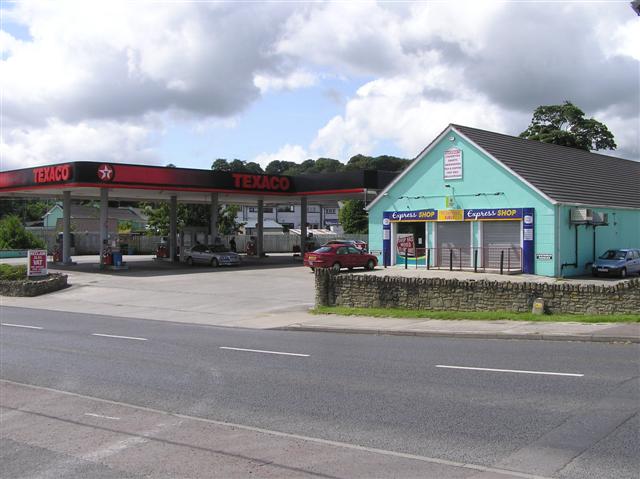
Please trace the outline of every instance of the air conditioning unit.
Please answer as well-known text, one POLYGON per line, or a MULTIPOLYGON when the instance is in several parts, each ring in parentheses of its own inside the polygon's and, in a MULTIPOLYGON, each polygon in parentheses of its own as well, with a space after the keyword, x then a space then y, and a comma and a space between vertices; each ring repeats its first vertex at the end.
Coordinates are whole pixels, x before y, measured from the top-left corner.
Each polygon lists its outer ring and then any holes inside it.
POLYGON ((606 213, 597 212, 593 212, 593 216, 592 223, 595 225, 608 225, 608 214, 606 213))
POLYGON ((583 208, 571 208, 570 220, 572 224, 585 224, 592 223, 593 219, 593 212, 591 209, 583 208))

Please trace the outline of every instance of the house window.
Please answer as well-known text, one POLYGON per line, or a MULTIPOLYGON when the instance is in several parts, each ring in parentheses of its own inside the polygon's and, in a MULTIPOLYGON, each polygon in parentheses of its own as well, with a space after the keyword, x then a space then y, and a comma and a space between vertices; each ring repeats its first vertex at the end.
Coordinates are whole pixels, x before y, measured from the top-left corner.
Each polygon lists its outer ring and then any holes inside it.
POLYGON ((337 214, 337 209, 335 208, 325 208, 324 210, 325 214, 329 214, 333 215, 337 214))
POLYGON ((296 210, 295 209, 294 205, 280 205, 277 207, 277 211, 281 213, 289 212, 293 212, 296 210))
MULTIPOLYGON (((273 207, 263 207, 263 211, 265 214, 269 214, 274 212, 273 209, 274 211, 273 207)), ((258 211, 258 207, 248 207, 248 211, 251 213, 257 213, 258 211)))

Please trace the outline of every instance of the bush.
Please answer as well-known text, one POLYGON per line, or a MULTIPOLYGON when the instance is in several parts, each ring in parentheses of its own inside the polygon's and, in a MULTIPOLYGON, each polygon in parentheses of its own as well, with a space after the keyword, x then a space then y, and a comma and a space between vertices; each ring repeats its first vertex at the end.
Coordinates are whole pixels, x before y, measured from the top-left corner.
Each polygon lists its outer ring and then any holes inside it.
POLYGON ((8 280, 13 281, 26 279, 27 275, 27 269, 26 265, 18 265, 0 264, 0 280, 8 280))
POLYGON ((17 216, 11 215, 0 220, 0 249, 20 249, 41 248, 45 247, 44 242, 25 229, 20 220, 17 216))

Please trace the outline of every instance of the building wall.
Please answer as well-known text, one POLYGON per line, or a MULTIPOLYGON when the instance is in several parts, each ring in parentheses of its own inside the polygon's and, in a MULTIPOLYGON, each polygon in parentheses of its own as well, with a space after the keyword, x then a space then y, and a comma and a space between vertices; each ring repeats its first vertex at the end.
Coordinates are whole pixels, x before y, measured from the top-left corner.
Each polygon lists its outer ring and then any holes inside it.
MULTIPOLYGON (((554 206, 548 200, 524 183, 459 135, 449 132, 423 157, 418 159, 412 170, 388 191, 388 195, 381 198, 369 211, 369 237, 370 249, 381 253, 383 246, 382 220, 384 211, 407 211, 433 208, 439 210, 445 209, 445 197, 454 194, 457 209, 486 208, 525 208, 530 207, 535 209, 535 251, 553 253, 555 248, 554 221, 554 206), (444 180, 444 169, 443 158, 445 150, 456 147, 463 151, 463 178, 459 180, 444 180), (448 140, 451 136, 455 137, 454 141, 448 140), (448 189, 445 184, 451 185, 448 189)), ((555 261, 536 261, 534 266, 536 274, 555 276, 555 261)), ((427 228, 429 245, 433 247, 433 225, 427 228)), ((476 246, 480 236, 479 226, 474 225, 473 236, 476 246)))
MULTIPOLYGON (((328 228, 329 225, 334 225, 338 223, 338 207, 324 207, 321 216, 321 206, 308 204, 307 222, 312 225, 316 225, 320 228, 328 228)), ((276 212, 277 207, 265 207, 265 210, 272 209, 264 214, 264 219, 276 221, 280 224, 288 224, 295 228, 300 228, 300 221, 301 205, 293 205, 293 211, 280 211, 276 212)), ((246 221, 257 221, 257 207, 244 206, 238 213, 237 217, 237 221, 241 222, 246 221)))
POLYGON ((595 212, 608 213, 608 225, 595 227, 595 253, 594 249, 594 227, 589 225, 577 225, 578 239, 577 256, 575 246, 576 240, 576 225, 570 224, 570 210, 575 207, 564 205, 560 205, 558 214, 559 242, 560 251, 558 265, 558 270, 562 269, 562 276, 572 276, 590 274, 590 266, 594 259, 594 253, 596 258, 608 249, 633 248, 640 248, 640 210, 612 208, 590 208, 595 212), (577 267, 571 264, 576 262, 577 257, 577 267))

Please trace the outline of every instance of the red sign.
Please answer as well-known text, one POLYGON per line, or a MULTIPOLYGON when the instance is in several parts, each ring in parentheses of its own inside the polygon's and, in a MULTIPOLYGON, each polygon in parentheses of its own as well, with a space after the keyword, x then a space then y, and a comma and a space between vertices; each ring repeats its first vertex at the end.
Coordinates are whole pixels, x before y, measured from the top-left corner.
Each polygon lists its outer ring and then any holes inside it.
POLYGON ((103 165, 100 165, 97 171, 98 178, 102 181, 109 181, 113 180, 114 176, 114 170, 112 166, 105 164, 101 164, 103 165))
POLYGON ((285 177, 270 176, 264 175, 254 175, 250 174, 232 173, 235 188, 249 189, 254 190, 279 191, 288 191, 291 185, 289 179, 285 177))
POLYGON ((71 165, 66 164, 64 165, 60 165, 47 167, 33 168, 33 179, 36 184, 65 181, 70 179, 72 170, 71 165))
POLYGON ((413 234, 400 234, 400 232, 397 236, 397 243, 396 247, 399 255, 404 256, 406 252, 407 256, 415 256, 415 247, 414 238, 413 234))
POLYGON ((47 250, 28 250, 28 269, 27 274, 29 277, 34 276, 45 276, 48 274, 47 267, 47 250))

